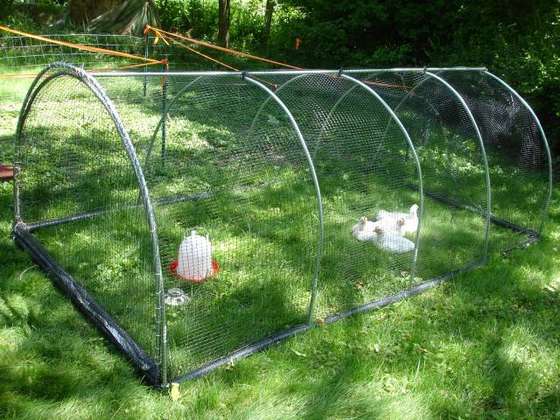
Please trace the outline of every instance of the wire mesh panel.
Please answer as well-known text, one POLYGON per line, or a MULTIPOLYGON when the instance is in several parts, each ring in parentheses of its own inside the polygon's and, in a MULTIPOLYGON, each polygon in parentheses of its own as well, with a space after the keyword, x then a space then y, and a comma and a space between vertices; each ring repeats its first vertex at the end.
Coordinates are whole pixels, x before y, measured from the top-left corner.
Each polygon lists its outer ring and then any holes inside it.
MULTIPOLYGON (((156 205, 162 263, 164 267, 167 291, 180 288, 186 295, 185 303, 166 307, 169 350, 169 374, 172 378, 193 370, 221 356, 287 328, 306 323, 316 262, 319 227, 317 195, 303 146, 285 111, 272 99, 258 116, 259 106, 272 96, 267 90, 237 75, 229 77, 153 77, 155 101, 146 101, 146 112, 159 112, 162 93, 156 86, 165 87, 167 114, 160 124, 154 124, 151 141, 139 146, 151 195, 156 205), (212 259, 207 271, 181 270, 181 252, 193 236, 210 244, 212 259)), ((117 86, 120 82, 105 77, 102 82, 116 100, 117 106, 127 106, 132 97, 117 86)), ((141 79, 127 79, 128 86, 141 84, 141 79)), ((186 264, 195 264, 193 255, 186 264)))
POLYGON ((439 73, 458 90, 468 104, 481 130, 488 158, 493 192, 492 214, 497 225, 503 228, 492 229, 493 245, 500 249, 506 249, 527 241, 527 235, 533 239, 540 233, 550 195, 550 157, 546 140, 537 120, 520 97, 498 79, 486 72, 448 72, 439 73), (516 230, 521 236, 514 238, 504 227, 516 230))
POLYGON ((416 251, 416 234, 421 211, 420 174, 406 132, 397 123, 389 123, 395 118, 380 98, 366 86, 355 80, 333 74, 295 75, 288 79, 270 77, 266 78, 278 85, 277 94, 290 109, 298 121, 314 160, 320 184, 324 210, 324 245, 319 282, 319 304, 317 317, 321 319, 383 297, 408 287, 414 282, 413 275, 416 251), (396 234, 398 219, 391 217, 381 220, 380 215, 387 213, 404 218, 403 235, 396 234))
POLYGON ((155 144, 156 139, 161 137, 158 125, 165 125, 162 121, 162 113, 173 98, 171 82, 162 75, 155 77, 146 77, 138 75, 129 77, 113 77, 109 75, 96 78, 118 110, 121 121, 126 128, 134 145, 141 163, 145 163, 148 150, 152 149, 155 154, 161 153, 161 143, 155 144))
POLYGON ((19 170, 17 180, 19 196, 18 217, 38 238, 49 253, 134 339, 155 361, 159 358, 158 338, 156 327, 156 288, 154 280, 153 251, 145 210, 140 201, 138 181, 116 125, 101 98, 93 92, 90 83, 79 75, 65 70, 53 69, 42 77, 30 94, 28 104, 21 117, 22 128, 17 144, 16 159, 19 170))
MULTIPOLYGON (((50 43, 25 36, 0 36, 0 65, 15 72, 34 70, 49 63, 59 61, 68 61, 77 65, 101 67, 105 64, 113 63, 118 64, 119 59, 100 53, 93 53, 89 51, 72 48, 68 46, 50 43)), ((138 55, 144 55, 144 41, 142 37, 127 35, 101 34, 52 34, 43 36, 49 40, 65 42, 81 45, 108 49, 138 55)))
MULTIPOLYGON (((36 74, 48 64, 58 61, 62 61, 90 69, 113 69, 132 64, 138 64, 138 61, 133 62, 128 58, 110 56, 101 52, 97 53, 81 49, 38 40, 24 36, 0 36, 0 104, 15 107, 14 111, 19 111, 20 104, 36 74)), ((147 56, 159 56, 163 54, 161 49, 145 43, 142 37, 122 35, 100 34, 54 34, 42 36, 47 40, 72 44, 77 47, 83 46, 101 48, 120 53, 126 53, 141 57, 147 56)), ((2 108, 3 114, 12 110, 2 108)), ((171 53, 166 50, 165 54, 171 53)))
POLYGON ((100 51, 96 53, 85 49, 91 47, 103 49, 118 53, 125 53, 140 57, 160 58, 167 57, 174 59, 174 50, 164 44, 154 44, 152 36, 146 40, 142 37, 126 35, 100 34, 52 34, 43 36, 46 42, 25 36, 0 36, 0 162, 12 162, 13 150, 13 133, 24 96, 37 73, 49 64, 58 61, 66 62, 89 69, 116 69, 132 65, 137 65, 143 62, 124 57, 111 56, 100 51), (56 44, 52 42, 71 43, 74 47, 56 44))
POLYGON ((384 72, 359 75, 363 80, 367 81, 391 106, 409 132, 419 157, 422 171, 426 201, 421 233, 422 246, 418 258, 418 273, 421 278, 428 278, 461 268, 486 257, 487 211, 489 203, 489 181, 487 177, 485 153, 475 124, 461 100, 445 83, 428 73, 417 72, 384 72))

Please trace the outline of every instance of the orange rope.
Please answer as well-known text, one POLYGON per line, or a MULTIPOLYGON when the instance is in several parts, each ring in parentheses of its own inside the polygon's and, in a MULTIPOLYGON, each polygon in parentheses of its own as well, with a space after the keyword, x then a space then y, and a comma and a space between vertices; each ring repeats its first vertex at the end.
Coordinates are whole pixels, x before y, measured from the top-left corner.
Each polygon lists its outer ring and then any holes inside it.
POLYGON ((257 56, 246 53, 240 51, 218 46, 210 43, 194 39, 180 34, 168 32, 158 28, 155 28, 149 25, 146 25, 146 30, 151 30, 156 36, 161 37, 162 34, 174 38, 178 38, 189 42, 194 44, 203 46, 208 48, 217 50, 228 54, 242 57, 257 61, 266 62, 266 63, 282 67, 289 68, 297 70, 302 70, 302 68, 290 65, 286 63, 280 62, 257 56))
MULTIPOLYGON (((106 55, 143 61, 145 63, 123 66, 115 69, 126 69, 140 67, 147 65, 167 64, 167 60, 157 60, 118 51, 57 40, 52 39, 13 29, 0 25, 0 30, 10 33, 35 39, 47 43, 64 46, 70 48, 96 53, 101 53, 106 55)), ((144 31, 146 35, 151 30, 156 36, 155 43, 160 38, 169 46, 165 36, 186 40, 191 43, 224 52, 230 54, 283 67, 299 70, 304 69, 292 65, 249 54, 239 51, 215 45, 178 34, 165 31, 147 24, 144 31)), ((175 39, 171 40, 175 42, 191 52, 217 64, 234 71, 239 71, 238 69, 212 57, 195 50, 175 39)), ((34 77, 36 73, 15 73, 0 75, 0 79, 13 78, 21 78, 34 77)), ((372 82, 366 81, 365 83, 369 85, 373 85, 406 89, 406 87, 402 86, 393 85, 381 82, 372 82)), ((96 70, 97 71, 109 71, 114 69, 108 68, 96 70)))
POLYGON ((175 40, 172 41, 174 42, 188 50, 188 51, 200 56, 206 59, 224 67, 230 70, 236 71, 240 70, 236 68, 227 64, 208 55, 202 53, 186 45, 179 41, 175 40))
POLYGON ((123 52, 79 44, 58 40, 56 40, 12 29, 2 25, 0 25, 0 30, 10 33, 30 38, 44 42, 90 52, 103 54, 117 57, 126 58, 148 62, 148 63, 161 64, 161 61, 131 54, 123 52))
POLYGON ((99 72, 106 71, 120 70, 134 68, 161 64, 165 64, 167 63, 165 59, 164 60, 153 62, 136 64, 121 66, 114 68, 109 67, 105 68, 96 69, 94 68, 88 69, 88 71, 101 71, 99 72))
MULTIPOLYGON (((218 50, 230 54, 239 56, 280 66, 297 70, 303 70, 302 68, 285 63, 272 60, 256 56, 231 49, 218 46, 202 41, 197 40, 180 34, 168 32, 159 28, 155 28, 147 24, 144 31, 145 35, 150 31, 154 33, 156 37, 156 40, 160 38, 168 45, 169 45, 165 37, 174 37, 185 40, 191 43, 218 50)), ((226 64, 218 60, 197 51, 180 42, 175 39, 171 39, 171 40, 192 52, 220 65, 231 70, 240 71, 226 64)), ((409 89, 405 86, 396 85, 383 82, 378 82, 364 81, 364 83, 368 85, 402 89, 406 90, 409 89)))
MULTIPOLYGON (((206 59, 210 61, 220 65, 230 70, 239 72, 240 70, 208 55, 200 52, 194 49, 175 39, 171 39, 170 41, 183 47, 189 51, 206 59)), ((254 79, 259 81, 270 86, 275 90, 277 87, 277 85, 266 80, 259 78, 255 76, 252 76, 254 79)), ((153 32, 156 33, 156 39, 160 38, 168 45, 169 45, 164 34, 161 33, 157 30, 152 29, 153 32)))

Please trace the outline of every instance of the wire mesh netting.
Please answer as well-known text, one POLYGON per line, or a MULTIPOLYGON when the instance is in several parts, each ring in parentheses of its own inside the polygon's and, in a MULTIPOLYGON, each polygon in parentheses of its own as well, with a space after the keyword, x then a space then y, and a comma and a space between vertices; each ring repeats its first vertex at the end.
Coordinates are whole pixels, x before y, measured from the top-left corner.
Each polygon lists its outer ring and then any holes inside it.
POLYGON ((503 82, 486 72, 466 72, 459 77, 451 72, 442 72, 441 76, 448 80, 463 96, 474 116, 481 131, 489 163, 489 174, 492 181, 492 214, 496 223, 517 225, 516 233, 521 234, 519 238, 504 237, 498 229, 493 231, 493 247, 502 249, 514 246, 527 240, 526 236, 536 237, 541 232, 550 196, 549 179, 551 175, 549 165, 550 159, 547 142, 532 112, 518 95, 504 86, 503 82))
MULTIPOLYGON (((101 68, 110 64, 124 65, 129 64, 129 60, 122 60, 117 57, 111 57, 100 52, 96 53, 68 46, 50 43, 24 36, 0 36, 0 63, 2 67, 16 73, 35 71, 52 62, 63 60, 85 67, 101 68)), ((144 38, 135 36, 107 34, 53 34, 44 36, 47 40, 66 42, 81 46, 96 47, 140 56, 144 56, 144 38)))
POLYGON ((26 108, 22 114, 25 125, 18 140, 16 160, 19 169, 18 188, 20 195, 20 216, 41 241, 46 243, 52 256, 90 292, 98 303, 109 310, 112 316, 149 354, 158 359, 156 320, 156 308, 153 259, 153 245, 144 209, 139 203, 139 186, 117 129, 103 102, 82 79, 55 70, 45 73, 29 97, 26 108))
MULTIPOLYGON (((375 237, 381 247, 364 246, 365 237, 359 240, 353 230, 365 216, 371 224, 382 211, 405 212, 408 219, 410 207, 421 205, 419 182, 418 163, 413 154, 407 133, 394 120, 394 116, 379 97, 367 87, 354 80, 327 74, 304 74, 288 78, 269 76, 265 79, 278 86, 276 93, 294 114, 311 153, 318 176, 324 211, 324 244, 318 293, 320 297, 317 316, 321 319, 395 292, 409 286, 414 279, 416 231, 410 231, 404 236, 393 237, 389 231, 375 237)), ((395 220, 390 220, 383 224, 379 223, 379 227, 386 230, 395 220)))
MULTIPOLYGON (((167 288, 182 286, 190 299, 188 306, 168 307, 169 374, 174 377, 230 352, 241 346, 278 331, 286 326, 304 323, 306 319, 316 258, 319 228, 316 195, 308 161, 292 124, 276 102, 272 100, 252 127, 252 120, 269 94, 261 88, 236 76, 217 79, 172 77, 166 85, 168 100, 164 132, 161 124, 152 126, 154 134, 141 153, 151 194, 157 204, 156 215, 158 222, 161 255, 167 288), (201 284, 184 282, 171 267, 178 258, 178 246, 193 230, 210 238, 217 271, 214 278, 201 284)), ((115 91, 110 78, 102 81, 109 92, 115 91)), ((128 83, 141 84, 141 80, 127 79, 128 83)), ((122 103, 116 92, 116 104, 122 103)))
POLYGON ((34 233, 54 259, 101 304, 162 369, 156 383, 185 378, 264 345, 318 323, 330 322, 393 296, 401 299, 421 281, 429 282, 485 260, 489 228, 496 248, 519 242, 519 233, 538 232, 547 203, 549 159, 536 120, 519 98, 487 73, 462 71, 439 73, 408 70, 348 72, 172 73, 97 73, 97 81, 78 69, 55 66, 36 85, 24 111, 17 153, 19 205, 22 226, 34 233), (523 199, 507 208, 503 190, 493 202, 491 192, 513 186, 523 199), (538 187, 525 198, 523 179, 538 187), (505 183, 511 171, 516 177, 513 184, 505 183), (516 216, 525 211, 532 212, 529 219, 516 216))
POLYGON ((428 73, 420 72, 386 72, 373 74, 359 74, 360 78, 369 82, 391 106, 410 134, 421 164, 425 198, 425 215, 421 232, 422 245, 419 251, 419 273, 421 277, 428 278, 457 269, 473 261, 483 259, 486 254, 486 235, 490 185, 486 177, 486 160, 477 129, 461 99, 441 80, 428 73), (440 249, 453 249, 453 258, 442 258, 440 249))

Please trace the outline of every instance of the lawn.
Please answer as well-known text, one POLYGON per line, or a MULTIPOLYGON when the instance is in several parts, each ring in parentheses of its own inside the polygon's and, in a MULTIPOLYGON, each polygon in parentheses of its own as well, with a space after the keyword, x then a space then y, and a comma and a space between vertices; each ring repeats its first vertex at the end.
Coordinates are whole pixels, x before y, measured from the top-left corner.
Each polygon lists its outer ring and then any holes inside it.
MULTIPOLYGON (((9 238, 11 218, 11 185, 0 186, 0 279, 0 370, 0 415, 19 418, 44 416, 141 418, 202 417, 315 418, 402 417, 519 417, 560 415, 560 333, 555 325, 560 319, 560 274, 557 244, 560 237, 560 202, 556 191, 544 241, 504 256, 494 248, 490 264, 423 295, 378 311, 310 331, 201 379, 181 385, 178 400, 141 385, 129 364, 84 321, 23 252, 16 249, 9 238)), ((315 245, 307 225, 314 218, 313 191, 298 154, 289 156, 289 165, 281 165, 283 143, 269 138, 269 163, 254 160, 252 176, 239 176, 239 162, 213 152, 205 140, 212 138, 227 143, 233 134, 210 120, 203 102, 191 123, 184 124, 179 115, 170 118, 168 151, 182 170, 172 183, 162 182, 176 166, 149 169, 148 177, 156 197, 184 190, 184 185, 193 185, 187 193, 203 192, 206 185, 192 176, 192 168, 214 178, 212 183, 236 186, 198 205, 190 202, 158 209, 162 235, 164 267, 171 261, 185 228, 195 226, 209 233, 216 245, 216 254, 224 268, 218 278, 191 290, 193 304, 178 312, 170 311, 171 358, 176 373, 266 333, 305 319, 309 266, 315 245), (257 177, 272 173, 275 182, 260 184, 257 177), (177 147, 187 134, 190 140, 188 152, 177 147), (267 217, 267 227, 254 227, 255 219, 267 217), (220 169, 217 175, 208 170, 208 160, 220 169), (184 214, 194 218, 185 223, 184 214), (286 288, 284 279, 293 279, 286 288)), ((405 276, 411 261, 394 261, 372 248, 359 247, 349 235, 352 224, 378 201, 389 201, 402 208, 416 199, 411 189, 390 193, 386 178, 356 175, 357 162, 349 163, 340 179, 331 173, 327 155, 319 169, 325 201, 326 253, 319 316, 325 315, 399 290, 412 282, 405 276), (369 259, 391 269, 379 283, 363 284, 359 279, 372 275, 369 259)), ((75 272, 100 283, 91 285, 100 300, 118 314, 149 350, 153 345, 147 300, 127 311, 129 301, 139 302, 149 289, 149 279, 128 289, 119 284, 123 270, 142 270, 124 257, 143 252, 141 219, 135 211, 123 211, 113 217, 99 218, 96 224, 83 222, 38 233, 54 255, 75 272), (80 263, 86 254, 99 264, 80 263)), ((118 151, 99 156, 93 146, 76 149, 67 145, 79 144, 84 132, 71 132, 72 119, 52 118, 64 134, 47 149, 52 159, 74 163, 52 177, 71 186, 80 171, 94 170, 80 190, 110 206, 136 199, 126 174, 117 172, 103 179, 95 168, 120 168, 118 151), (115 193, 111 196, 100 194, 110 185, 115 193)), ((426 276, 462 265, 479 252, 480 239, 471 239, 472 233, 480 231, 481 221, 469 212, 449 210, 430 200, 425 236, 439 247, 425 247, 420 274, 426 276)), ((62 192, 37 189, 42 195, 29 200, 46 200, 32 217, 54 216, 67 210, 89 210, 100 202, 69 194, 62 203, 48 200, 62 192)), ((155 126, 158 113, 136 114, 150 107, 123 95, 129 109, 123 117, 143 152, 150 137, 141 125, 155 126)), ((90 118, 97 128, 104 126, 98 113, 92 112, 90 118)), ((111 144, 112 137, 99 132, 96 139, 111 144)), ((521 200, 532 192, 523 190, 510 196, 521 200)), ((2 134, 9 138, 9 123, 6 118, 2 134)), ((177 284, 167 273, 166 284, 177 284)), ((509 239, 497 232, 496 241, 509 239)))

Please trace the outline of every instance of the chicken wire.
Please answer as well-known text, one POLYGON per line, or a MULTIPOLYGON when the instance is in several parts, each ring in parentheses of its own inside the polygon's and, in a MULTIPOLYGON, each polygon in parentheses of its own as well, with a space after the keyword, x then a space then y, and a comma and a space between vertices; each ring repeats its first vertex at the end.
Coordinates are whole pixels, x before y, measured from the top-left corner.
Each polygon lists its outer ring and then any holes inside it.
POLYGON ((394 110, 409 132, 419 157, 422 168, 426 208, 421 233, 422 241, 438 245, 421 247, 419 259, 421 265, 419 272, 422 278, 430 278, 446 271, 452 271, 473 261, 482 261, 486 257, 489 222, 488 214, 491 198, 485 151, 477 126, 461 97, 445 81, 428 72, 382 72, 371 74, 359 74, 362 79, 370 81, 394 110), (453 258, 441 259, 440 248, 453 248, 453 258))
MULTIPOLYGON (((66 46, 50 43, 25 36, 0 36, 0 65, 5 69, 14 72, 36 72, 48 64, 58 60, 65 60, 79 66, 99 68, 109 65, 129 64, 128 60, 123 60, 117 57, 111 57, 101 53, 95 53, 66 46)), ((49 40, 66 42, 84 46, 102 48, 144 57, 146 45, 143 37, 128 35, 102 34, 50 34, 41 36, 49 40)), ((148 44, 150 49, 145 55, 154 52, 152 46, 148 44)))
MULTIPOLYGON (((484 123, 485 109, 507 109, 513 103, 502 99, 516 97, 517 114, 523 115, 519 136, 529 138, 538 122, 522 99, 483 70, 438 72, 400 69, 339 72, 327 71, 228 73, 146 72, 90 75, 71 66, 53 65, 32 88, 21 116, 17 154, 16 239, 25 246, 30 231, 49 255, 112 316, 112 320, 129 334, 128 340, 142 348, 157 370, 153 382, 160 385, 192 378, 317 324, 327 323, 416 294, 462 271, 485 262, 489 233, 500 230, 501 243, 518 240, 520 219, 509 217, 532 203, 537 226, 542 218, 550 186, 545 177, 551 161, 547 158, 529 170, 540 173, 538 195, 506 213, 492 201, 494 174, 503 163, 487 150, 495 141, 484 123), (201 282, 181 277, 177 267, 179 249, 192 231, 211 243, 213 265, 201 282), (416 227, 407 233, 394 233, 381 218, 375 235, 361 241, 353 229, 364 216, 372 221, 384 212, 402 218, 404 226, 414 226, 413 207, 418 205, 416 227), (468 78, 493 86, 494 91, 482 87, 477 103, 468 78), (180 289, 183 304, 164 304, 166 293, 180 289), (502 108, 492 104, 503 100, 502 108)), ((527 172, 526 157, 516 162, 520 179, 527 172)), ((121 345, 137 366, 142 364, 121 345)), ((547 151, 544 136, 539 143, 547 151)))
MULTIPOLYGON (((317 318, 321 320, 398 291, 409 286, 415 281, 416 251, 395 253, 379 252, 374 248, 365 246, 351 235, 352 228, 363 216, 374 221, 378 212, 386 209, 406 211, 413 205, 422 205, 420 168, 407 131, 399 125, 394 113, 372 88, 351 77, 328 74, 303 74, 290 77, 269 75, 264 78, 277 87, 276 94, 297 117, 297 121, 312 155, 318 176, 324 208, 324 244, 318 293, 317 318), (365 282, 365 278, 378 278, 378 282, 365 282), (410 159, 402 159, 410 154, 410 159)), ((259 118, 263 118, 269 100, 262 105, 252 125, 256 127, 259 118)), ((404 242, 414 246, 419 238, 410 233, 404 242)), ((394 238, 395 246, 401 246, 399 238, 394 238)))
POLYGON ((493 230, 492 247, 500 249, 507 249, 536 240, 542 231, 550 199, 552 174, 550 150, 543 130, 533 111, 519 95, 500 80, 488 72, 466 72, 460 77, 450 72, 439 73, 460 92, 473 114, 481 131, 488 159, 493 194, 492 213, 493 221, 500 226, 508 227, 518 234, 518 238, 504 237, 503 230, 493 230))
POLYGON ((16 225, 25 222, 26 230, 34 233, 39 241, 49 244, 48 251, 54 260, 79 280, 79 285, 87 290, 98 304, 107 309, 117 324, 126 331, 143 350, 159 362, 161 349, 155 320, 160 316, 156 299, 154 277, 157 273, 153 253, 157 251, 152 240, 151 229, 145 210, 139 203, 142 185, 131 165, 131 146, 121 139, 124 129, 118 125, 108 101, 96 84, 77 69, 67 66, 49 70, 39 76, 32 86, 25 101, 18 127, 15 161, 17 171, 15 218, 16 225))

